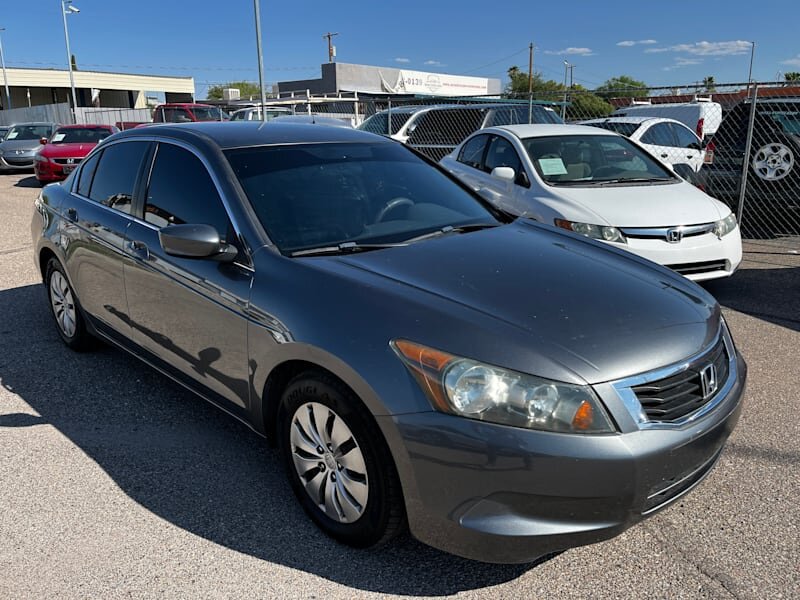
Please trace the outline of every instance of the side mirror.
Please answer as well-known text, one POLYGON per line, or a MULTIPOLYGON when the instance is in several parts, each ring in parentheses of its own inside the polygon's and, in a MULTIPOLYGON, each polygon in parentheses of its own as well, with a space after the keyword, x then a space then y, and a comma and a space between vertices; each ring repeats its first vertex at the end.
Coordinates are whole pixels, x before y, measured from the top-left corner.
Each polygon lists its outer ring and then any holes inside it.
POLYGON ((46 145, 48 142, 48 138, 44 137, 42 137, 39 139, 39 143, 42 145, 46 145))
POLYGON ((219 234, 214 227, 207 225, 180 224, 166 226, 159 231, 159 239, 161 246, 166 253, 170 255, 188 258, 209 258, 223 262, 231 262, 236 258, 238 251, 234 246, 221 242, 219 234))
POLYGON ((512 182, 515 180, 516 176, 515 170, 513 168, 504 166, 500 166, 494 168, 491 173, 491 176, 507 182, 512 182))

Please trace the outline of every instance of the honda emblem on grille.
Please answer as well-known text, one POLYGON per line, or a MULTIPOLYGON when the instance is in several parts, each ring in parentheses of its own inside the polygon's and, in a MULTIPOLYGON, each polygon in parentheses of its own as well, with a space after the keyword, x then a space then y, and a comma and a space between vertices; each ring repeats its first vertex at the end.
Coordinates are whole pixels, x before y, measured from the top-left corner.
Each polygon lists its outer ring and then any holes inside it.
POLYGON ((679 229, 667 229, 666 240, 670 243, 679 243, 682 239, 683 232, 679 229))
POLYGON ((705 400, 711 397, 717 390, 718 384, 715 364, 710 364, 703 368, 700 372, 702 395, 703 399, 705 400))
POLYGON ((75 160, 74 158, 68 158, 66 162, 68 164, 74 164, 75 160))

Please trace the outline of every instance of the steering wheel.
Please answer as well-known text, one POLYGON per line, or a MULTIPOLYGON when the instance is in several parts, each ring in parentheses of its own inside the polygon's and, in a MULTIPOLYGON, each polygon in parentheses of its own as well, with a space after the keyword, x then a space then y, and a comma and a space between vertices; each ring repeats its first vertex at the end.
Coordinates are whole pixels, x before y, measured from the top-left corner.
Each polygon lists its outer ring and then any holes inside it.
POLYGON ((605 165, 607 166, 602 166, 596 169, 592 172, 592 177, 595 178, 607 176, 613 176, 618 175, 625 170, 617 166, 605 165))
POLYGON ((388 202, 380 211, 377 216, 375 222, 379 223, 384 221, 387 215, 397 208, 404 206, 413 206, 415 203, 407 197, 396 197, 388 202))

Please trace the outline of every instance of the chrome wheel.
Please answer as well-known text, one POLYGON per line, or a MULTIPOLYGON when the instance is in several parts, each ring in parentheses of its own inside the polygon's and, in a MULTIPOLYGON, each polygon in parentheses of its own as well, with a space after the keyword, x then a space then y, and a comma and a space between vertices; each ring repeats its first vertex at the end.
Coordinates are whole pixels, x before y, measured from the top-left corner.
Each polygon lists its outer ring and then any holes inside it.
POLYGON ((58 325, 62 332, 66 337, 71 338, 75 335, 77 329, 76 310, 72 293, 68 283, 63 275, 58 271, 53 271, 50 280, 50 298, 53 311, 58 325))
POLYGON ((295 469, 309 497, 330 518, 341 523, 352 523, 360 518, 366 507, 369 495, 367 472, 363 454, 350 429, 338 414, 321 403, 309 402, 298 407, 292 419, 290 432, 291 454, 295 469))
POLYGON ((787 146, 781 143, 770 143, 760 148, 753 157, 752 166, 757 176, 761 179, 767 181, 777 181, 782 179, 790 173, 795 163, 795 158, 791 149, 787 146))

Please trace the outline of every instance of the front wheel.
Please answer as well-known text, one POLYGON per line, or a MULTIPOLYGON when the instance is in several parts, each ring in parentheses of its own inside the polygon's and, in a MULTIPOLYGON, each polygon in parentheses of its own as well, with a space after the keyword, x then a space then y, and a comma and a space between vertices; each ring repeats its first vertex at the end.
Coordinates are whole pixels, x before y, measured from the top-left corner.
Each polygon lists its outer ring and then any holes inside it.
POLYGON ((284 392, 280 409, 278 437, 285 467, 293 490, 305 511, 323 531, 338 541, 356 547, 370 547, 386 542, 402 530, 405 520, 401 491, 393 461, 384 441, 366 409, 342 383, 324 374, 308 372, 295 377, 284 392))

